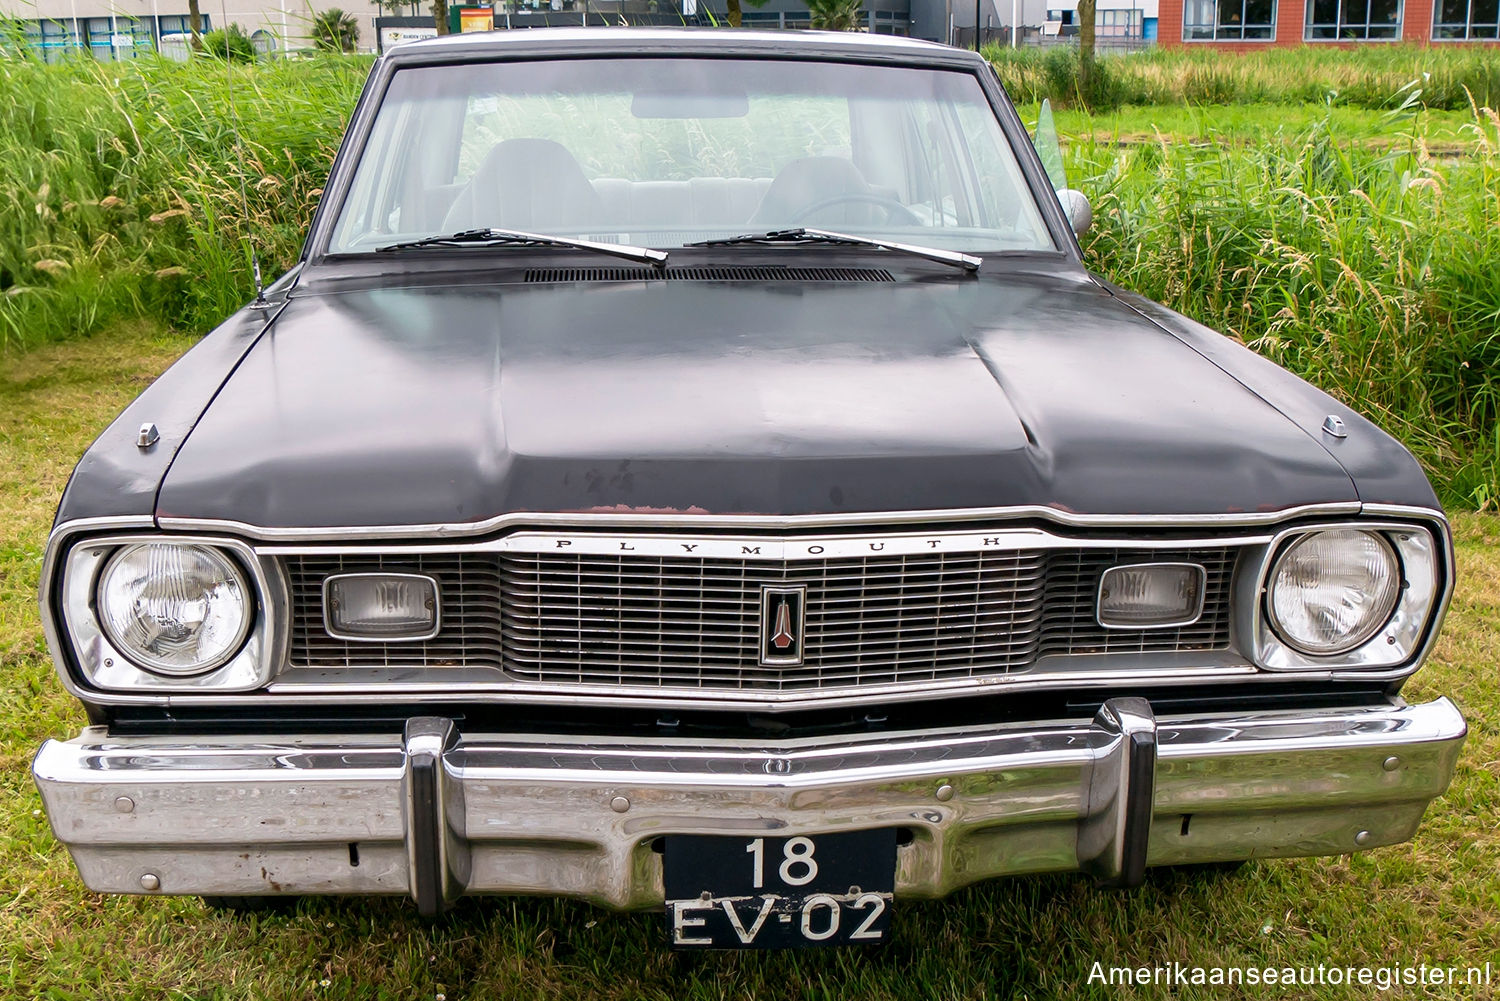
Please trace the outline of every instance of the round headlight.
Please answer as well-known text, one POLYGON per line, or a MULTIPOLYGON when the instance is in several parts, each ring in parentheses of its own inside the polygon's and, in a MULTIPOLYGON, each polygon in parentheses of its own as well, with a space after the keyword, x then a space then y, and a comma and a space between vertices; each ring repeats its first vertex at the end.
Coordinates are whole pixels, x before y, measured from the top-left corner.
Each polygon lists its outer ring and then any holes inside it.
POLYGON ((203 673, 225 664, 242 646, 251 622, 250 591, 243 574, 226 555, 208 547, 170 543, 128 545, 113 555, 100 574, 97 593, 98 617, 107 637, 124 656, 154 673, 179 676, 203 673))
POLYGON ((1341 654, 1363 644, 1388 622, 1402 588, 1399 563, 1390 544, 1377 533, 1352 529, 1338 529, 1311 533, 1298 539, 1281 554, 1273 569, 1268 600, 1272 627, 1289 646, 1314 657, 1341 654))

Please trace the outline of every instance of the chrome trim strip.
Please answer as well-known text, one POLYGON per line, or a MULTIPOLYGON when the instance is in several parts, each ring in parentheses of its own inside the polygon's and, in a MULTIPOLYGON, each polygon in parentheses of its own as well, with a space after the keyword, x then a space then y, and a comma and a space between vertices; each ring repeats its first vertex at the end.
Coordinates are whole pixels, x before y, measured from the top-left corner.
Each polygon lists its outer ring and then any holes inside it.
POLYGON ((1443 509, 1401 505, 1373 503, 1361 504, 1361 514, 1373 517, 1414 517, 1438 522, 1448 526, 1448 519, 1443 509))
MULTIPOLYGON (((1138 538, 1061 536, 1036 528, 1005 528, 965 532, 896 533, 886 532, 798 537, 771 535, 694 535, 658 532, 653 534, 584 532, 550 533, 519 531, 495 539, 406 545, 380 552, 425 553, 519 553, 533 555, 724 559, 774 562, 1049 549, 1146 548, 1188 548, 1256 545, 1270 541, 1270 532, 1163 540, 1138 538)), ((255 551, 264 556, 313 556, 371 552, 369 545, 258 545, 255 551)))
MULTIPOLYGON (((660 834, 787 835, 896 826, 914 834, 898 856, 897 893, 906 897, 939 897, 971 881, 1006 874, 1120 867, 1122 738, 1154 729, 1143 712, 1119 725, 1079 718, 924 731, 751 741, 468 734, 451 743, 443 719, 411 720, 404 736, 111 737, 100 727, 41 747, 32 769, 55 834, 72 852, 86 884, 95 891, 140 893, 146 871, 159 893, 411 893, 421 888, 432 903, 460 891, 574 896, 625 909, 661 904, 660 865, 650 845, 660 834), (433 780, 431 806, 416 810, 406 800, 412 775, 424 766, 433 780), (416 820, 435 850, 420 885, 410 852, 416 820), (347 843, 356 843, 368 865, 349 865, 347 843), (114 808, 122 795, 134 804, 127 814, 114 808)), ((1440 699, 1424 705, 1384 704, 1317 710, 1157 717, 1153 809, 1145 861, 1152 865, 1286 855, 1340 854, 1410 838, 1428 802, 1447 788, 1467 727, 1451 701, 1440 699), (1179 833, 1189 815, 1192 835, 1179 833)))
POLYGON ((168 531, 222 531, 264 541, 340 539, 458 538, 490 534, 506 528, 546 526, 577 528, 602 527, 630 527, 684 529, 704 528, 793 530, 811 528, 1039 519, 1073 527, 1139 527, 1172 528, 1263 526, 1306 516, 1359 514, 1362 505, 1356 501, 1304 505, 1280 510, 1215 514, 1137 514, 1115 515, 1083 514, 1042 506, 895 511, 800 515, 708 514, 618 511, 565 513, 515 512, 476 522, 381 526, 307 527, 264 527, 231 520, 161 517, 157 524, 168 531))
MULTIPOLYGON (((292 699, 309 704, 390 704, 394 699, 413 704, 489 703, 570 706, 791 711, 799 709, 862 706, 893 700, 922 701, 961 696, 1067 689, 1083 692, 1124 684, 1153 688, 1174 685, 1222 685, 1266 676, 1252 665, 1179 668, 1120 669, 1104 671, 1061 671, 993 676, 909 685, 875 685, 808 691, 715 690, 699 697, 680 687, 665 695, 649 687, 570 685, 473 681, 471 677, 424 683, 383 683, 377 692, 335 681, 299 682, 295 676, 301 672, 331 678, 339 670, 298 669, 281 674, 256 701, 266 702, 292 699)), ((1277 672, 1276 679, 1291 681, 1326 680, 1336 676, 1331 671, 1277 672)), ((1402 676, 1405 672, 1357 672, 1360 680, 1388 680, 1402 676)), ((204 702, 194 696, 175 697, 172 704, 182 706, 204 702)))

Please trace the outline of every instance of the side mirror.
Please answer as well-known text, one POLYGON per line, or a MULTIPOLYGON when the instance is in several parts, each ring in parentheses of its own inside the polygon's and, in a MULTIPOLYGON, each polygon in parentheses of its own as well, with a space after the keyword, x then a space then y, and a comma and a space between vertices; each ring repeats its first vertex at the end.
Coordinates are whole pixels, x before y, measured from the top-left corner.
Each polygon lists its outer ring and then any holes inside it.
POLYGON ((1068 219, 1075 234, 1081 236, 1091 228, 1093 217, 1091 206, 1086 196, 1079 190, 1068 188, 1057 190, 1057 196, 1064 212, 1068 219))

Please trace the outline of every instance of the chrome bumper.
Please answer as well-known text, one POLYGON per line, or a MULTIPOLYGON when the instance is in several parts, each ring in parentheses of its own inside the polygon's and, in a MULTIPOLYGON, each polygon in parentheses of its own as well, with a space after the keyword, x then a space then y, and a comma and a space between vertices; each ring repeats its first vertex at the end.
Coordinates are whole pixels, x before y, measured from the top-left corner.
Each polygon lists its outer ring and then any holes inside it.
POLYGON ((414 718, 401 736, 213 739, 110 737, 101 728, 42 746, 32 767, 55 834, 70 850, 88 887, 100 892, 233 895, 292 894, 411 894, 428 913, 463 893, 549 894, 581 898, 619 909, 662 904, 661 863, 652 843, 663 834, 788 835, 889 826, 909 832, 897 854, 897 896, 935 898, 976 880, 1010 874, 1081 870, 1128 885, 1149 865, 1342 853, 1410 839, 1429 801, 1446 789, 1467 727, 1452 703, 1155 719, 1144 699, 1108 702, 1094 719, 784 741, 622 740, 456 733, 445 718, 414 718))

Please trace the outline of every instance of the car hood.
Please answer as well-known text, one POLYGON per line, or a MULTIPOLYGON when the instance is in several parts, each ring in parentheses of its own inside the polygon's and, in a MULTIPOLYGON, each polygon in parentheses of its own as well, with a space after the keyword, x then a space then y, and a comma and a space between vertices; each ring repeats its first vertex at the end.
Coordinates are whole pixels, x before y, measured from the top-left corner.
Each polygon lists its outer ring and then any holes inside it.
POLYGON ((1040 506, 1073 513, 1198 515, 1280 510, 1304 504, 1358 499, 1349 476, 1323 445, 1189 345, 1082 275, 1022 273, 869 284, 669 281, 478 285, 368 289, 295 296, 232 373, 177 453, 158 493, 158 517, 222 520, 269 528, 468 525, 522 512, 790 515, 1040 506))

